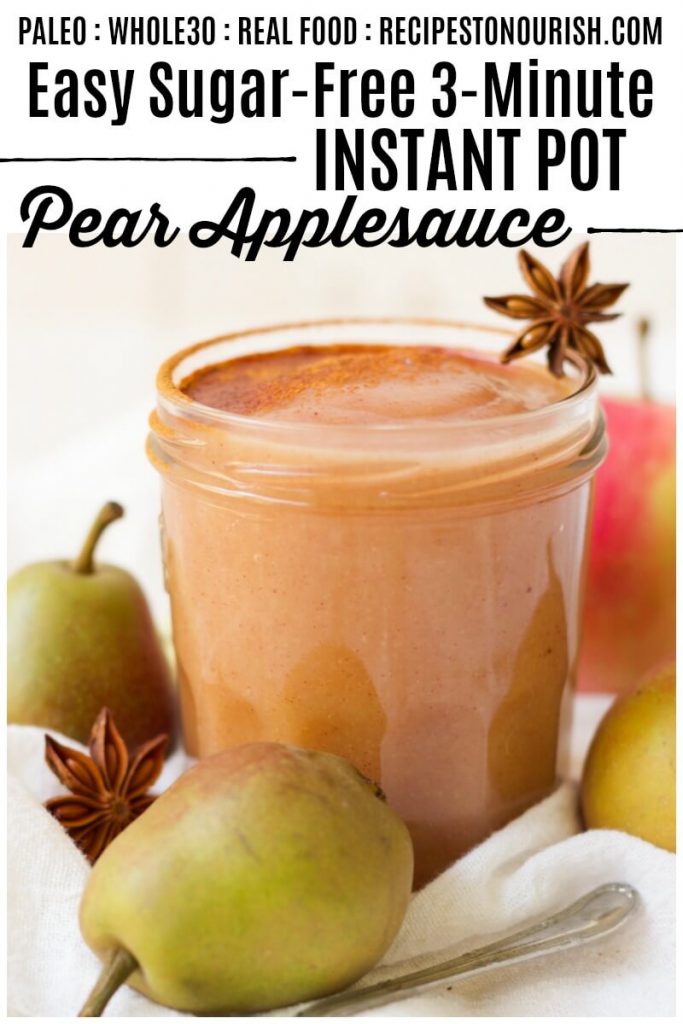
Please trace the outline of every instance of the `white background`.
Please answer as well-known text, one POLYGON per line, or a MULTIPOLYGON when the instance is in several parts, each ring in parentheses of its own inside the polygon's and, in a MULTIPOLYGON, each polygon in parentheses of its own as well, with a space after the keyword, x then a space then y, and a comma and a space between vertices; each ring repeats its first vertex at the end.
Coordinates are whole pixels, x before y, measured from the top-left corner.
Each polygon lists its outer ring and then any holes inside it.
MULTIPOLYGON (((349 0, 336 12, 359 17, 360 42, 350 49, 294 46, 238 48, 232 42, 205 49, 161 47, 110 47, 103 41, 84 47, 20 47, 17 42, 17 17, 31 12, 21 0, 4 0, 2 6, 0 80, 2 147, 5 155, 44 156, 103 155, 207 156, 296 154, 298 164, 266 165, 18 165, 1 168, 9 230, 21 230, 18 205, 30 186, 48 183, 68 185, 78 206, 146 208, 155 200, 184 228, 200 217, 219 216, 241 184, 253 184, 262 205, 299 207, 314 203, 312 152, 316 122, 310 100, 292 100, 280 120, 239 119, 222 126, 198 119, 155 119, 149 114, 146 72, 153 60, 168 60, 177 67, 290 67, 292 88, 311 87, 314 61, 333 60, 344 67, 412 68, 421 85, 418 110, 409 125, 425 128, 438 122, 429 114, 432 64, 443 58, 455 60, 462 88, 481 88, 483 60, 539 59, 540 68, 606 67, 617 59, 626 73, 643 66, 654 71, 654 113, 647 119, 560 120, 504 121, 506 127, 522 127, 525 141, 520 151, 518 187, 514 193, 476 193, 476 203, 464 193, 364 193, 367 204, 394 207, 407 200, 417 210, 441 202, 447 207, 523 205, 537 211, 551 205, 564 208, 575 231, 594 225, 666 227, 683 220, 683 198, 680 182, 683 142, 679 127, 682 99, 680 44, 683 33, 682 4, 625 0, 559 5, 533 0, 517 3, 502 0, 458 5, 397 0, 385 5, 349 0), (485 47, 383 47, 364 41, 364 26, 369 16, 400 14, 601 15, 606 25, 612 15, 664 17, 663 46, 485 47), (52 72, 60 67, 136 68, 134 99, 129 123, 113 128, 108 119, 28 119, 28 61, 47 60, 52 72), (610 193, 606 180, 593 192, 575 193, 564 168, 553 179, 552 193, 535 192, 535 153, 533 127, 559 126, 567 132, 580 127, 628 127, 629 137, 624 141, 622 189, 610 193)), ((127 10, 109 0, 93 0, 85 6, 50 0, 34 13, 84 14, 91 23, 110 14, 213 14, 234 26, 238 14, 324 14, 327 4, 290 2, 256 10, 251 3, 191 5, 173 0, 139 0, 127 10)), ((452 127, 483 125, 480 97, 461 101, 452 127)), ((327 116, 324 127, 361 125, 327 116)), ((382 117, 382 126, 402 124, 382 117)), ((330 204, 339 205, 342 197, 329 196, 330 204)), ((366 121, 367 129, 380 122, 366 121)))

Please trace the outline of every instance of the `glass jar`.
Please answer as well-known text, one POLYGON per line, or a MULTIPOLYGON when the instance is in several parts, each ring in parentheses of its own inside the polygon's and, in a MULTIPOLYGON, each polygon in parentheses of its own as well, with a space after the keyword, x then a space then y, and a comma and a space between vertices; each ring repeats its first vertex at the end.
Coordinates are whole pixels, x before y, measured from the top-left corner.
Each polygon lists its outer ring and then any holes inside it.
POLYGON ((345 756, 382 786, 390 803, 408 824, 416 847, 416 882, 421 885, 465 851, 554 789, 565 747, 576 658, 593 475, 606 446, 593 369, 575 370, 575 390, 569 397, 533 411, 461 423, 427 422, 369 426, 279 422, 212 409, 189 398, 177 385, 197 369, 245 354, 305 345, 352 343, 450 345, 462 350, 500 350, 508 339, 503 332, 456 323, 384 320, 315 322, 241 332, 195 345, 173 357, 161 367, 147 451, 162 475, 163 546, 178 666, 185 737, 188 750, 199 757, 245 741, 278 741, 327 750, 345 756))

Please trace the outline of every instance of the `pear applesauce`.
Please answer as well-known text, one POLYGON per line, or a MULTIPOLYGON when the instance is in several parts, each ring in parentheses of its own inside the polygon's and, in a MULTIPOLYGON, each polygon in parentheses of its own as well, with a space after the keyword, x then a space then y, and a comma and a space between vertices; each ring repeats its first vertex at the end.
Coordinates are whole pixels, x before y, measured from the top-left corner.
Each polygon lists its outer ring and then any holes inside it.
POLYGON ((200 757, 240 743, 269 739, 342 754, 380 784, 411 830, 416 852, 416 882, 421 885, 486 836, 552 790, 560 768, 569 720, 593 474, 606 448, 592 370, 558 380, 540 363, 527 360, 503 367, 497 355, 508 339, 499 331, 436 322, 332 321, 240 333, 195 346, 169 359, 158 375, 158 407, 151 419, 150 456, 163 475, 163 548, 179 671, 187 748, 200 757))

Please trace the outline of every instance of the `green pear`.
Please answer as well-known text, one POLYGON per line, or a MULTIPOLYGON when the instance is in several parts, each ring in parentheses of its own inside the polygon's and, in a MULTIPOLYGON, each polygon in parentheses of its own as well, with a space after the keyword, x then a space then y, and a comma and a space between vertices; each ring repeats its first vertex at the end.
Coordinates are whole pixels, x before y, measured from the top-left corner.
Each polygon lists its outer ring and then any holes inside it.
POLYGON ((340 756, 272 743, 257 743, 233 748, 208 758, 189 770, 110 845, 95 865, 85 890, 80 911, 81 933, 106 967, 80 1015, 99 1016, 116 988, 126 980, 154 1001, 187 1013, 223 1015, 259 1012, 322 996, 350 985, 382 958, 402 923, 411 891, 414 855, 407 827, 385 802, 380 790, 340 756))
POLYGON ((581 797, 584 820, 588 828, 607 828, 625 831, 672 852, 676 851, 676 675, 674 665, 643 682, 635 691, 616 700, 603 719, 592 742, 583 771, 581 797))
POLYGON ((33 563, 19 570, 8 581, 7 663, 8 669, 7 713, 10 724, 33 724, 53 729, 86 744, 95 718, 103 706, 109 707, 126 742, 133 748, 161 733, 174 734, 175 701, 168 663, 157 636, 145 597, 135 578, 121 568, 93 562, 95 547, 105 527, 124 514, 120 505, 111 501, 101 509, 76 560, 33 563))

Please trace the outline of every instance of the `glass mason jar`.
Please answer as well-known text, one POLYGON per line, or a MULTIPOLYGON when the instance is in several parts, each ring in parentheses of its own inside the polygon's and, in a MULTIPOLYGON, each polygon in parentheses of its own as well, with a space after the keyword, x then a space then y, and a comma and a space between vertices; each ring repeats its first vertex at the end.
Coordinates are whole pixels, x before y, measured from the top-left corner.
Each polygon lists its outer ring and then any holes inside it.
POLYGON ((152 414, 148 453, 162 475, 163 547, 178 666, 185 738, 189 752, 202 757, 234 744, 266 740, 324 749, 345 756, 379 784, 411 830, 416 852, 416 884, 422 884, 497 828, 553 790, 564 756, 577 651, 593 474, 607 449, 593 369, 575 370, 575 391, 568 397, 536 410, 489 419, 373 425, 282 422, 230 413, 200 404, 179 390, 179 383, 196 370, 238 356, 302 345, 363 343, 447 345, 466 350, 500 350, 508 339, 503 332, 456 323, 384 320, 314 322, 237 333, 192 346, 168 360, 158 374, 158 409, 152 414))

